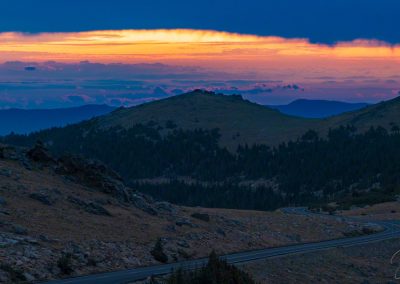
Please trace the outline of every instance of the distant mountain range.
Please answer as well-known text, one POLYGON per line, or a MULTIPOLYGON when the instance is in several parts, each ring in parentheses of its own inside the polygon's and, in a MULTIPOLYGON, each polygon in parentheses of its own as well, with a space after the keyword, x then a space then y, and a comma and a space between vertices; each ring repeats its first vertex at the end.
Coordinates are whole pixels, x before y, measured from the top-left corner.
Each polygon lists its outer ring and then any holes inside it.
MULTIPOLYGON (((260 143, 269 145, 273 145, 290 140, 296 139, 312 128, 324 135, 331 128, 343 125, 353 125, 362 131, 366 130, 371 126, 382 126, 388 129, 394 124, 400 125, 400 97, 384 102, 368 106, 357 110, 326 118, 307 118, 285 114, 276 109, 256 104, 244 99, 238 95, 223 95, 200 90, 191 92, 128 108, 121 108, 109 113, 114 109, 107 106, 87 106, 75 109, 53 110, 23 111, 9 110, 10 113, 17 112, 19 116, 1 117, 6 111, 0 112, 0 120, 11 122, 2 124, 2 133, 6 133, 11 131, 23 133, 52 126, 59 126, 96 116, 98 117, 76 125, 81 129, 105 129, 113 127, 122 127, 128 130, 137 124, 152 125, 166 131, 173 128, 190 129, 213 129, 218 128, 221 135, 220 144, 233 150, 239 145, 260 143), (41 121, 40 126, 37 121, 41 121)), ((46 136, 52 136, 51 131, 42 134, 46 136)))
POLYGON ((347 112, 359 110, 369 105, 366 103, 350 103, 337 101, 321 100, 316 100, 298 99, 286 105, 269 105, 268 107, 279 110, 281 112, 288 115, 303 117, 308 118, 326 118, 332 116, 341 114, 347 112))
MULTIPOLYGON (((12 131, 16 133, 25 133, 55 126, 62 126, 88 120, 84 123, 77 124, 82 130, 99 128, 104 129, 120 126, 128 130, 136 124, 143 124, 154 125, 165 131, 172 128, 193 129, 219 129, 221 135, 220 144, 231 149, 236 149, 237 145, 260 143, 271 145, 298 138, 311 128, 323 134, 327 133, 328 129, 342 125, 353 125, 361 131, 365 131, 371 126, 382 126, 389 129, 395 124, 400 126, 400 97, 395 99, 372 105, 360 104, 351 104, 336 102, 299 100, 286 106, 289 107, 303 106, 303 115, 305 116, 306 108, 312 109, 307 116, 317 116, 317 111, 324 116, 338 111, 345 112, 338 115, 325 118, 307 118, 285 114, 275 109, 250 102, 237 95, 222 95, 200 90, 191 92, 128 108, 117 109, 104 105, 89 105, 75 108, 46 110, 0 110, 0 134, 6 134, 12 131)), ((46 132, 46 136, 51 136, 51 132, 46 132)), ((300 108, 296 115, 300 115, 300 108)))
POLYGON ((0 135, 6 135, 12 132, 19 134, 26 134, 31 132, 53 127, 61 127, 66 125, 80 122, 91 118, 109 113, 115 109, 115 108, 105 105, 85 105, 85 106, 69 108, 51 109, 14 109, 0 110, 0 135))

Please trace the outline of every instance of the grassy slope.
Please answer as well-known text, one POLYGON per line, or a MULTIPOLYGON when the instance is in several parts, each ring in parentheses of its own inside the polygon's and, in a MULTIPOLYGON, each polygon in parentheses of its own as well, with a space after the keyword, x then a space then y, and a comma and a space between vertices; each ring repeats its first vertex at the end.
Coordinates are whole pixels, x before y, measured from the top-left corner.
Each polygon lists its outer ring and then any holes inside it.
POLYGON ((164 127, 168 120, 175 122, 178 128, 190 129, 199 128, 210 129, 219 127, 221 134, 221 144, 231 149, 235 149, 238 144, 246 144, 262 143, 271 145, 297 138, 310 129, 315 129, 325 135, 328 129, 350 124, 356 126, 358 130, 365 131, 372 126, 382 126, 390 130, 392 121, 400 126, 400 97, 355 111, 346 113, 325 119, 309 119, 285 115, 276 110, 247 101, 234 96, 217 95, 203 92, 193 92, 129 108, 116 110, 109 115, 103 116, 95 120, 97 125, 104 127, 120 125, 127 128, 137 123, 145 123, 152 121, 164 127))
POLYGON ((120 125, 128 128, 135 123, 145 123, 149 121, 153 121, 164 127, 168 120, 175 122, 179 128, 189 129, 198 128, 210 129, 215 128, 219 128, 222 136, 221 141, 222 144, 231 148, 237 145, 246 143, 250 144, 257 143, 275 144, 292 138, 296 138, 301 135, 310 128, 316 128, 319 124, 318 120, 299 118, 285 115, 275 110, 253 103, 246 101, 234 96, 227 96, 196 92, 185 94, 131 108, 118 110, 109 115, 100 118, 96 121, 104 127, 120 125))
POLYGON ((72 275, 78 275, 104 271, 132 268, 141 265, 157 264, 150 253, 156 239, 160 237, 165 238, 165 250, 171 262, 173 254, 181 261, 186 257, 204 257, 213 249, 222 254, 252 249, 296 243, 300 241, 309 242, 335 237, 341 237, 348 229, 348 224, 340 221, 319 219, 285 214, 278 212, 261 212, 221 209, 191 208, 172 206, 172 212, 162 211, 156 216, 150 215, 130 204, 122 203, 112 196, 95 189, 84 186, 57 174, 53 170, 40 164, 36 164, 29 170, 22 166, 20 161, 0 159, 0 171, 10 173, 0 178, 0 195, 5 201, 0 210, 7 214, 1 214, 0 237, 2 244, 0 251, 0 275, 4 276, 2 268, 6 265, 34 275, 39 280, 62 277, 56 268, 58 260, 63 253, 73 251, 74 257, 73 266, 75 271, 72 275), (94 201, 102 204, 113 216, 105 216, 92 214, 84 210, 78 205, 67 200, 71 196, 87 202, 94 201), (42 191, 56 203, 48 205, 30 197, 34 193, 41 193, 42 191), (208 213, 211 221, 205 222, 190 216, 196 212, 208 213), (175 225, 176 220, 189 220, 195 227, 175 225), (17 234, 14 226, 27 229, 26 235, 17 234), (188 245, 184 247, 177 245, 181 242, 188 245), (89 259, 95 260, 95 265, 89 263, 89 259))
POLYGON ((321 125, 322 129, 328 129, 329 127, 333 128, 342 125, 353 125, 360 131, 364 131, 368 130, 372 126, 382 126, 389 130, 391 129, 391 123, 396 123, 394 124, 400 125, 400 97, 370 106, 357 111, 342 114, 323 121, 321 125))
POLYGON ((78 124, 85 129, 104 128, 115 126, 121 126, 128 128, 137 123, 147 123, 152 121, 165 129, 167 121, 173 121, 178 128, 189 129, 201 128, 206 129, 220 128, 221 144, 234 151, 239 144, 261 144, 276 145, 281 142, 296 139, 310 129, 315 129, 323 135, 327 133, 328 129, 350 124, 356 126, 358 130, 365 131, 371 126, 383 126, 390 130, 392 122, 400 126, 400 97, 355 111, 346 113, 326 119, 309 119, 285 115, 276 110, 244 100, 237 96, 225 96, 200 91, 185 94, 124 109, 118 109, 109 114, 78 124))

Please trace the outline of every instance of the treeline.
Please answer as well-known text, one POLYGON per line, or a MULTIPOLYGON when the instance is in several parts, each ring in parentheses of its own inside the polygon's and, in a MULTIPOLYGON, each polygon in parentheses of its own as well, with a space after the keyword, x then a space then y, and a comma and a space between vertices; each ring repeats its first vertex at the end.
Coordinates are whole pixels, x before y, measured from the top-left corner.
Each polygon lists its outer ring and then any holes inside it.
POLYGON ((10 135, 2 139, 6 143, 23 146, 31 146, 39 140, 44 142, 55 154, 62 154, 66 152, 82 154, 90 158, 96 158, 110 165, 128 180, 143 178, 151 178, 161 176, 189 176, 203 180, 222 180, 236 171, 231 167, 235 166, 234 156, 225 149, 218 146, 220 134, 218 130, 187 130, 175 129, 164 133, 160 130, 152 126, 138 124, 129 129, 125 129, 118 127, 107 129, 90 129, 90 124, 76 125, 63 128, 55 128, 28 135, 10 135))
POLYGON ((149 125, 136 125, 129 129, 117 128, 106 129, 92 128, 88 123, 43 131, 26 136, 20 135, 9 135, 2 140, 7 143, 21 145, 32 145, 38 140, 42 140, 56 153, 61 154, 65 152, 78 153, 101 160, 114 168, 129 182, 139 179, 152 178, 163 176, 173 180, 178 177, 190 177, 200 182, 192 185, 174 182, 161 185, 137 184, 138 189, 157 197, 182 204, 198 206, 242 208, 247 209, 270 209, 283 205, 335 200, 356 200, 368 203, 378 195, 385 200, 390 199, 400 191, 400 134, 396 127, 389 131, 381 127, 375 127, 364 133, 359 133, 352 127, 342 127, 331 129, 326 136, 320 137, 317 132, 310 130, 297 140, 271 147, 265 145, 239 146, 235 153, 219 146, 219 130, 186 130, 149 125), (239 186, 240 181, 257 179, 273 180, 277 186, 274 191, 267 187, 256 188, 239 186))
POLYGON ((326 138, 320 138, 317 132, 310 130, 299 140, 280 145, 276 148, 272 149, 262 145, 257 145, 250 147, 239 147, 237 154, 237 164, 243 166, 247 178, 276 177, 281 191, 288 193, 299 193, 310 192, 333 198, 339 193, 345 192, 355 194, 362 191, 372 191, 377 190, 385 192, 398 192, 400 188, 400 132, 389 132, 382 127, 370 128, 366 133, 357 133, 354 127, 340 127, 330 130, 326 138))
MULTIPOLYGON (((170 182, 161 184, 139 183, 132 183, 132 187, 159 200, 165 200, 179 205, 207 207, 212 208, 230 208, 256 210, 273 210, 294 202, 294 196, 288 196, 284 197, 280 194, 275 192, 269 187, 261 186, 255 187, 245 186, 241 186, 231 183, 213 184, 205 185, 201 183, 190 184, 180 181, 175 180, 170 182)), ((307 198, 304 195, 304 200, 307 198)), ((301 199, 297 197, 295 199, 301 199)))

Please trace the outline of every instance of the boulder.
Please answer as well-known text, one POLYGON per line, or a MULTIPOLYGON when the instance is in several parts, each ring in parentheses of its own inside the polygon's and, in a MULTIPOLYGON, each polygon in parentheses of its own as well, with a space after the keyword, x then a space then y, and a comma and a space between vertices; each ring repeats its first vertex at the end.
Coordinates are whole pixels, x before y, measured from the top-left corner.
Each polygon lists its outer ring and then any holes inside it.
POLYGON ((25 278, 27 282, 32 282, 36 280, 36 278, 34 276, 27 272, 24 272, 23 275, 25 278))
POLYGON ((43 192, 39 192, 37 193, 31 193, 29 196, 30 198, 40 202, 45 205, 47 205, 49 206, 54 204, 55 202, 55 200, 45 193, 43 192))
POLYGON ((14 233, 20 235, 26 235, 28 234, 28 230, 26 228, 19 225, 13 225, 12 228, 14 233))
POLYGON ((6 198, 0 197, 0 206, 3 206, 7 204, 6 200, 4 199, 6 198))
POLYGON ((158 211, 162 211, 168 213, 175 214, 173 215, 177 214, 177 208, 170 203, 168 202, 156 202, 156 204, 155 205, 158 211))
POLYGON ((11 283, 10 274, 5 271, 4 272, 1 268, 0 271, 0 283, 11 283))
POLYGON ((0 215, 10 215, 10 212, 8 210, 2 209, 0 207, 0 215))
POLYGON ((111 216, 111 213, 106 209, 99 204, 94 202, 90 202, 86 204, 85 210, 86 212, 91 213, 96 215, 111 216))
POLYGON ((0 168, 0 175, 6 177, 11 177, 12 175, 12 170, 6 168, 2 168, 1 170, 0 168))
POLYGON ((226 234, 224 230, 218 227, 216 230, 216 232, 220 235, 224 237, 226 236, 226 234))
POLYGON ((134 206, 151 215, 155 215, 159 214, 157 212, 150 202, 148 202, 144 196, 137 193, 133 193, 132 195, 131 193, 131 202, 132 202, 134 206))
POLYGON ((165 231, 170 232, 176 232, 176 228, 175 225, 172 225, 170 224, 164 227, 165 231))
POLYGON ((379 232, 383 230, 383 229, 380 225, 372 223, 367 223, 362 226, 362 232, 365 234, 371 234, 379 232))
POLYGON ((191 228, 197 227, 196 225, 191 222, 189 221, 191 220, 185 219, 181 219, 176 221, 176 225, 180 227, 184 226, 193 227, 191 228))
POLYGON ((177 245, 181 247, 187 248, 191 247, 190 246, 186 240, 179 240, 178 242, 177 240, 177 245))
POLYGON ((203 213, 194 213, 190 215, 192 216, 191 217, 207 222, 211 221, 210 220, 210 218, 209 214, 203 213))
POLYGON ((8 246, 12 246, 21 242, 21 240, 16 238, 13 238, 9 236, 5 236, 0 235, 0 248, 3 248, 8 246))

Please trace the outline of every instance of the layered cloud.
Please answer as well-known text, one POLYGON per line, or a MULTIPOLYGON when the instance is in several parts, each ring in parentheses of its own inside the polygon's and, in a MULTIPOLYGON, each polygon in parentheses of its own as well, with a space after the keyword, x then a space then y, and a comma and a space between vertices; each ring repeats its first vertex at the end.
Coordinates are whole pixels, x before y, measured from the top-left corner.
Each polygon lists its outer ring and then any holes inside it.
POLYGON ((349 42, 340 42, 334 45, 314 44, 305 39, 288 39, 277 37, 267 37, 202 30, 132 30, 96 31, 73 33, 48 33, 36 34, 10 33, 0 33, 0 61, 20 60, 25 61, 46 61, 51 60, 65 62, 77 62, 85 60, 108 63, 153 63, 158 62, 177 65, 193 65, 216 69, 242 72, 247 71, 254 71, 264 75, 269 75, 280 72, 282 76, 296 79, 305 72, 311 76, 318 73, 323 76, 334 76, 340 71, 346 74, 359 75, 360 71, 367 69, 377 75, 386 76, 398 71, 398 66, 400 62, 400 47, 373 40, 357 40, 349 42))
POLYGON ((312 44, 306 39, 288 39, 277 37, 268 37, 202 30, 176 29, 174 30, 132 30, 96 31, 72 33, 52 33, 28 34, 11 32, 7 33, 0 33, 0 44, 1 60, 19 59, 24 60, 63 60, 67 61, 90 60, 105 62, 138 62, 144 59, 153 61, 190 60, 246 60, 262 59, 277 60, 289 57, 310 58, 314 57, 344 59, 400 59, 400 46, 391 46, 382 42, 371 40, 357 40, 350 42, 340 42, 332 46, 319 44, 312 44))
POLYGON ((59 106, 63 104, 106 103, 130 105, 196 88, 206 88, 228 93, 241 93, 254 100, 267 103, 275 102, 279 103, 298 97, 307 97, 349 100, 375 100, 386 99, 397 95, 400 88, 400 46, 373 40, 357 40, 330 45, 310 43, 308 39, 290 39, 201 30, 127 30, 29 34, 10 32, 0 34, 0 91, 0 106, 59 106))
MULTIPOLYGON (((0 108, 18 107, 27 108, 45 108, 73 106, 91 103, 100 104, 104 103, 116 106, 124 105, 129 106, 178 94, 198 88, 203 88, 227 94, 242 94, 245 98, 264 104, 285 103, 298 98, 315 98, 371 102, 391 98, 399 94, 400 88, 400 78, 397 74, 384 79, 374 76, 348 76, 341 74, 335 77, 329 76, 305 77, 303 81, 274 80, 266 78, 258 78, 252 73, 231 73, 227 71, 223 72, 197 67, 167 65, 158 63, 154 64, 140 64, 92 63, 88 62, 72 63, 48 62, 8 62, 0 65, 0 108)), ((279 78, 279 73, 274 75, 279 78)))

